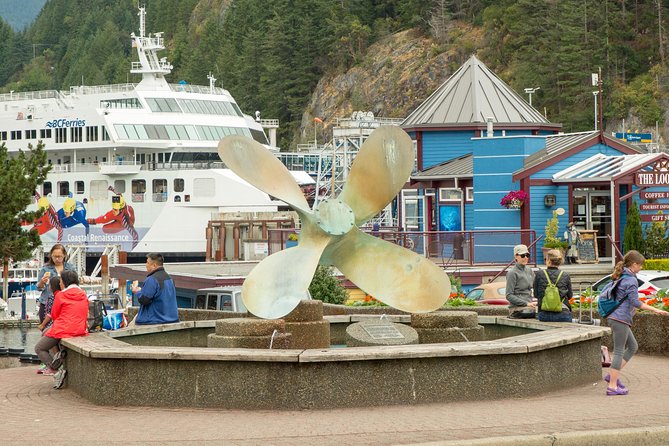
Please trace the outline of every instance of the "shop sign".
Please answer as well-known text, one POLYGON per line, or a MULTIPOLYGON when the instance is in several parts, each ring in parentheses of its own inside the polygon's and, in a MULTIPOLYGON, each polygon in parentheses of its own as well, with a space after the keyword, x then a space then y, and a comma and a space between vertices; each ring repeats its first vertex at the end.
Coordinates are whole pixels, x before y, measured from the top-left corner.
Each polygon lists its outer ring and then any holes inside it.
POLYGON ((646 203, 640 205, 639 208, 642 211, 652 211, 665 210, 669 210, 669 203, 646 203))
POLYGON ((669 186, 669 172, 651 171, 649 172, 637 172, 635 178, 635 184, 638 186, 669 186))
POLYGON ((658 222, 669 221, 669 214, 641 214, 639 219, 643 222, 658 222))
POLYGON ((669 192, 650 192, 642 191, 644 192, 640 192, 640 198, 643 199, 647 200, 658 199, 665 199, 669 198, 669 192))

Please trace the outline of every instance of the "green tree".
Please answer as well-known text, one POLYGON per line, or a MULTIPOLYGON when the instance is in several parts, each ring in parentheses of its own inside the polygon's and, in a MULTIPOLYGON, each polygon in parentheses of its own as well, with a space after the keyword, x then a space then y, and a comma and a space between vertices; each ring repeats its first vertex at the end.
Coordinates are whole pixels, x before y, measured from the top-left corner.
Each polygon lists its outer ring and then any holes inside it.
POLYGON ((47 164, 47 156, 41 143, 36 147, 29 145, 27 151, 20 150, 18 153, 10 155, 4 142, 0 147, 0 168, 2 172, 0 176, 0 231, 0 256, 3 266, 3 296, 6 301, 8 284, 6 272, 10 260, 21 261, 30 257, 34 249, 41 245, 39 234, 35 231, 25 231, 22 227, 21 222, 31 222, 41 214, 37 211, 27 211, 37 186, 44 181, 50 168, 47 164))
POLYGON ((627 252, 631 250, 636 250, 640 252, 644 252, 644 241, 639 209, 635 200, 632 204, 628 211, 627 220, 624 228, 623 241, 623 252, 627 252))
POLYGON ((333 268, 320 265, 319 264, 309 287, 309 291, 314 299, 320 300, 325 303, 340 304, 344 303, 348 296, 346 289, 342 286, 339 280, 333 275, 333 268))

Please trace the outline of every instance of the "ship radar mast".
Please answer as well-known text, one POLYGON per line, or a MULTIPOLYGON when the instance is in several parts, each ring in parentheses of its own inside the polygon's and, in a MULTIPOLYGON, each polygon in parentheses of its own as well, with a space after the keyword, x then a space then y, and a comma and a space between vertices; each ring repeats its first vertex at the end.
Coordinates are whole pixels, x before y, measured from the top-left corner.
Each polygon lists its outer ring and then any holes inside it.
POLYGON ((147 37, 146 32, 145 18, 146 12, 145 7, 139 7, 138 15, 140 19, 139 36, 131 32, 132 46, 138 50, 139 62, 132 62, 131 73, 140 73, 143 77, 137 88, 148 87, 152 89, 162 88, 169 89, 168 85, 164 78, 165 75, 171 73, 173 66, 164 58, 158 58, 158 52, 165 49, 163 42, 162 32, 156 33, 152 37, 150 33, 147 37))
POLYGON ((209 82, 210 91, 213 95, 215 91, 215 83, 217 79, 215 78, 211 72, 210 71, 206 78, 210 81, 209 82))

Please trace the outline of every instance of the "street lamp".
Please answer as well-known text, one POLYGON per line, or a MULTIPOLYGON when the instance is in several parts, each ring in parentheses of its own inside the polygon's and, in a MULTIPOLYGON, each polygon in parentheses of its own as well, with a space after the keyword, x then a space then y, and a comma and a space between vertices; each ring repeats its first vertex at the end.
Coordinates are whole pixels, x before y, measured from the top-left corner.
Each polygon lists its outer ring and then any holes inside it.
POLYGON ((533 94, 542 87, 536 87, 534 88, 526 88, 525 87, 524 92, 529 95, 529 105, 532 106, 532 94, 533 94))

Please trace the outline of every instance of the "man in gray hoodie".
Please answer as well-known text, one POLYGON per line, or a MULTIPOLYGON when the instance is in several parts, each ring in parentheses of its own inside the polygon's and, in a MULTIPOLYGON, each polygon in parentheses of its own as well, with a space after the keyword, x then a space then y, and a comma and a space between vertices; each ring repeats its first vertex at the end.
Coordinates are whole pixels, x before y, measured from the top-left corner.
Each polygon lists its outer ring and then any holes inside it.
POLYGON ((507 272, 506 279, 506 297, 509 302, 509 318, 535 318, 537 303, 532 301, 532 291, 534 280, 534 274, 531 268, 527 266, 530 258, 530 254, 527 246, 523 244, 519 244, 514 247, 514 253, 515 265, 507 272))

